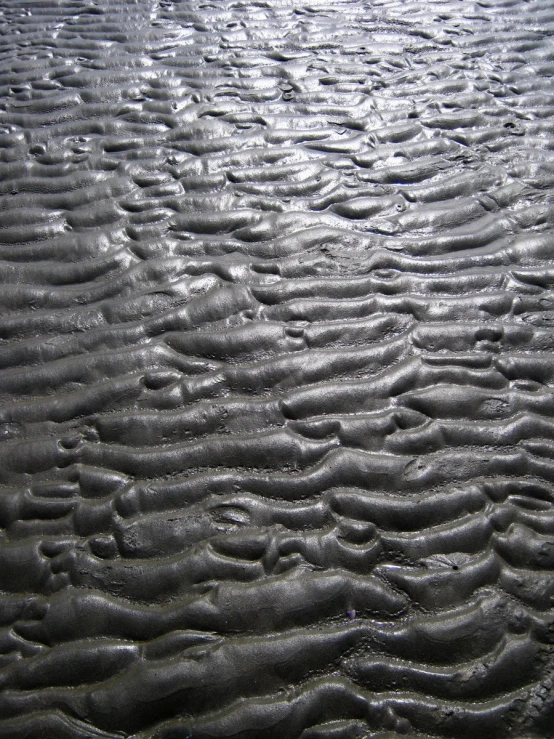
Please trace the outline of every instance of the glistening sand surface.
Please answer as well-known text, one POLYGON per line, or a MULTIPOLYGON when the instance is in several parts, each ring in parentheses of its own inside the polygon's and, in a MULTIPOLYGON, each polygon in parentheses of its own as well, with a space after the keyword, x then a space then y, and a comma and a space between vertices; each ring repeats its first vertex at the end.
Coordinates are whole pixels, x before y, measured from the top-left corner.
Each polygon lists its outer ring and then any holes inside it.
POLYGON ((554 736, 554 291, 554 6, 548 0, 417 2, 131 1, 0 0, 0 486, 0 739, 389 739, 399 736, 475 739, 547 739, 554 736))

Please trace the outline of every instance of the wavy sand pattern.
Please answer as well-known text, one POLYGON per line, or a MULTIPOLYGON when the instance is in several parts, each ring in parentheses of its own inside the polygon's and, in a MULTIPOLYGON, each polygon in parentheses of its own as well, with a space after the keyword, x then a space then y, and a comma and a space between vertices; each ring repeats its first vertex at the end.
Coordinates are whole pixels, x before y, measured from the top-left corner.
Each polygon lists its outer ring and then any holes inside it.
POLYGON ((554 8, 548 0, 417 1, 137 0, 1 0, 0 55, 0 526, 0 739, 386 739, 400 736, 534 739, 554 736, 554 8))

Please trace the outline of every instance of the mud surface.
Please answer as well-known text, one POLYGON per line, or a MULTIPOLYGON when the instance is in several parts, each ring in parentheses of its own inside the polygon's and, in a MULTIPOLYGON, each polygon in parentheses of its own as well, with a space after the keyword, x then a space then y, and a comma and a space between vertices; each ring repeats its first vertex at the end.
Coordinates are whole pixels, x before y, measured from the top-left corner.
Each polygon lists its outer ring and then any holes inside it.
POLYGON ((0 622, 0 739, 386 739, 401 736, 535 739, 554 737, 554 198, 554 6, 547 0, 499 0, 435 2, 125 1, 1 0, 0 57, 0 622))

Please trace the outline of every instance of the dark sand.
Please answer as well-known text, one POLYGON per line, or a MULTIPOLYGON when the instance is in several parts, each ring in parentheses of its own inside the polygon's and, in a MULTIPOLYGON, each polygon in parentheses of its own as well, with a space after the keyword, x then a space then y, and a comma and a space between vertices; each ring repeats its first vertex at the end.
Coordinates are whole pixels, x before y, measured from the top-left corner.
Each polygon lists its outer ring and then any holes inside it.
POLYGON ((0 296, 0 739, 391 739, 399 736, 470 739, 548 739, 554 737, 554 8, 548 0, 319 2, 120 0, 0 0, 0 296))

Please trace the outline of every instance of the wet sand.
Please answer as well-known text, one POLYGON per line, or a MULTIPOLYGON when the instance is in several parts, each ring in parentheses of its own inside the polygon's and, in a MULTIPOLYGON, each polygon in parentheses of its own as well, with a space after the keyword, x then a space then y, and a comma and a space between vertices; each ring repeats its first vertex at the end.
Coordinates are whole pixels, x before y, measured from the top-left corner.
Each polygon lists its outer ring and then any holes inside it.
POLYGON ((554 10, 547 0, 322 2, 95 0, 0 1, 0 739, 391 739, 395 738, 548 739, 554 736, 554 10))

